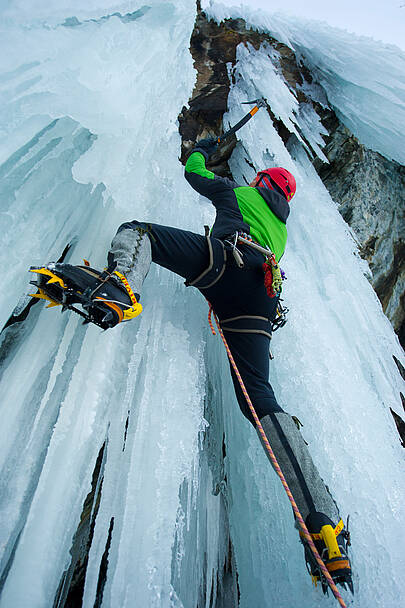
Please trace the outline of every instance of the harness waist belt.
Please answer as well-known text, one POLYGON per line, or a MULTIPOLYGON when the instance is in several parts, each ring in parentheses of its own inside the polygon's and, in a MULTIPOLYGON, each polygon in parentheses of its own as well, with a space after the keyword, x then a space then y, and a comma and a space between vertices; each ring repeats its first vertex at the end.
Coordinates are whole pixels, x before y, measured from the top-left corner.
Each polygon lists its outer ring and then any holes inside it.
POLYGON ((262 334, 271 339, 272 335, 272 324, 269 319, 263 316, 247 315, 238 316, 220 320, 221 327, 225 332, 242 333, 253 333, 262 334))

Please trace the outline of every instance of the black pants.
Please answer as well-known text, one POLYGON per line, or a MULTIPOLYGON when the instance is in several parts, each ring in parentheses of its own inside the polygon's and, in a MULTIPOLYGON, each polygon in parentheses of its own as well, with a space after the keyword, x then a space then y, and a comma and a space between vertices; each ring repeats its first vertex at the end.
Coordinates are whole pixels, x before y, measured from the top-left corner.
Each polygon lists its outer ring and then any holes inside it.
MULTIPOLYGON (((265 290, 262 266, 264 259, 262 254, 247 246, 240 246, 245 265, 243 269, 238 268, 230 250, 228 252, 226 265, 218 281, 206 289, 198 287, 203 295, 211 304, 220 321, 227 341, 246 388, 259 418, 271 413, 283 411, 277 402, 272 388, 268 381, 269 367, 270 322, 274 319, 276 312, 277 298, 269 298, 265 290)), ((151 243, 153 261, 184 278, 187 282, 191 282, 209 266, 210 254, 207 238, 191 232, 155 224, 133 221, 120 226, 119 231, 126 228, 135 229, 139 226, 147 230, 151 243)), ((245 417, 254 424, 253 418, 242 392, 238 381, 231 366, 232 378, 239 406, 245 417)), ((211 238, 215 250, 222 250, 222 244, 211 238)))

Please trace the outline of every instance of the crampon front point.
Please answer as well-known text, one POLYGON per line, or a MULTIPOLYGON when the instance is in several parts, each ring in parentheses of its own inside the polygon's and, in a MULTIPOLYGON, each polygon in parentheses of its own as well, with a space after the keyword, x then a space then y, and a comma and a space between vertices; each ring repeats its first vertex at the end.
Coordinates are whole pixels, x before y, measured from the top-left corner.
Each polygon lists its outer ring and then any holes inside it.
POLYGON ((104 329, 112 327, 123 321, 129 320, 139 315, 142 309, 124 276, 118 272, 100 271, 94 269, 87 265, 81 266, 75 266, 63 263, 52 263, 41 267, 31 267, 29 271, 37 274, 36 280, 29 282, 38 289, 37 293, 29 294, 34 298, 48 300, 48 308, 60 306, 62 311, 71 310, 83 318, 83 323, 92 323, 104 329))

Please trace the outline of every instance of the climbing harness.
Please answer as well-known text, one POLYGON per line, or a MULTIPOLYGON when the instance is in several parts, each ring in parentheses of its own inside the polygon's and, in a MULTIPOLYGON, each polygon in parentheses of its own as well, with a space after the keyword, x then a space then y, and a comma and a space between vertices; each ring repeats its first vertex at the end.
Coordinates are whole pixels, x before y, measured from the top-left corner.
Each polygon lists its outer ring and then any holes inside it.
POLYGON ((298 508, 283 474, 268 440, 251 400, 245 386, 221 327, 217 315, 209 302, 209 323, 212 333, 216 336, 211 317, 213 312, 218 331, 224 344, 228 357, 239 383, 244 396, 254 419, 255 423, 268 453, 271 461, 276 472, 280 479, 289 499, 297 521, 298 521, 302 531, 302 535, 310 548, 319 568, 319 569, 333 593, 342 608, 346 608, 346 605, 337 588, 317 549, 298 508))
POLYGON ((199 275, 191 280, 185 280, 185 286, 192 286, 202 290, 208 289, 217 283, 223 275, 225 271, 227 263, 227 252, 222 241, 218 239, 211 239, 208 226, 205 226, 206 238, 209 256, 209 262, 208 267, 203 270, 199 275))
MULTIPOLYGON (((271 322, 270 332, 263 331, 264 328, 259 329, 259 333, 266 333, 271 339, 272 333, 286 324, 289 310, 282 302, 280 295, 282 290, 282 284, 286 277, 284 271, 279 267, 274 254, 269 248, 264 247, 252 239, 250 235, 246 233, 238 231, 222 240, 228 247, 231 251, 238 269, 244 269, 243 252, 238 248, 238 244, 249 246, 260 252, 267 258, 263 264, 264 278, 264 284, 269 298, 278 297, 275 318, 271 322)), ((250 331, 246 329, 230 329, 228 326, 223 328, 227 331, 250 331)), ((270 349, 269 354, 270 359, 275 359, 270 349)), ((221 324, 227 321, 221 320, 221 324)), ((252 332, 257 332, 257 329, 252 332)))
POLYGON ((241 251, 237 247, 239 237, 239 233, 237 232, 234 234, 229 236, 224 239, 224 243, 230 247, 233 256, 236 264, 241 270, 244 266, 243 255, 241 251))

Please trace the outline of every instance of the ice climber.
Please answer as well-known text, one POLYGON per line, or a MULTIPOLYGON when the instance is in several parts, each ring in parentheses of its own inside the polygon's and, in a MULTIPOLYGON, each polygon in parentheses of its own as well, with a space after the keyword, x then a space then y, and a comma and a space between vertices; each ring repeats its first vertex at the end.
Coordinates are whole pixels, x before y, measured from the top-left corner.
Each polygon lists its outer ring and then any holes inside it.
MULTIPOLYGON (((344 527, 336 504, 313 462, 306 444, 292 417, 279 406, 269 381, 269 343, 279 297, 269 297, 264 283, 263 254, 246 244, 236 243, 237 236, 242 235, 271 250, 278 262, 283 254, 287 239, 286 222, 290 212, 289 203, 297 190, 294 176, 285 169, 277 167, 260 171, 249 186, 240 186, 229 179, 217 176, 206 168, 206 161, 216 148, 216 140, 206 139, 197 143, 186 163, 184 176, 193 189, 210 200, 216 209, 216 218, 211 232, 205 236, 176 228, 134 220, 121 225, 111 244, 107 271, 100 273, 89 268, 64 265, 63 273, 58 273, 58 264, 47 267, 48 275, 62 276, 68 284, 70 271, 88 278, 92 297, 104 308, 102 320, 105 326, 111 327, 138 314, 141 309, 139 301, 143 283, 152 261, 183 277, 186 285, 196 287, 211 304, 218 318, 248 393, 297 505, 319 552, 335 582, 346 584, 352 589, 351 568, 347 555, 348 533, 344 527), (104 280, 100 289, 99 275, 104 280)), ((237 399, 243 415, 254 425, 254 421, 232 368, 231 373, 237 399)), ((307 563, 312 575, 326 583, 306 542, 302 537, 307 563)))

